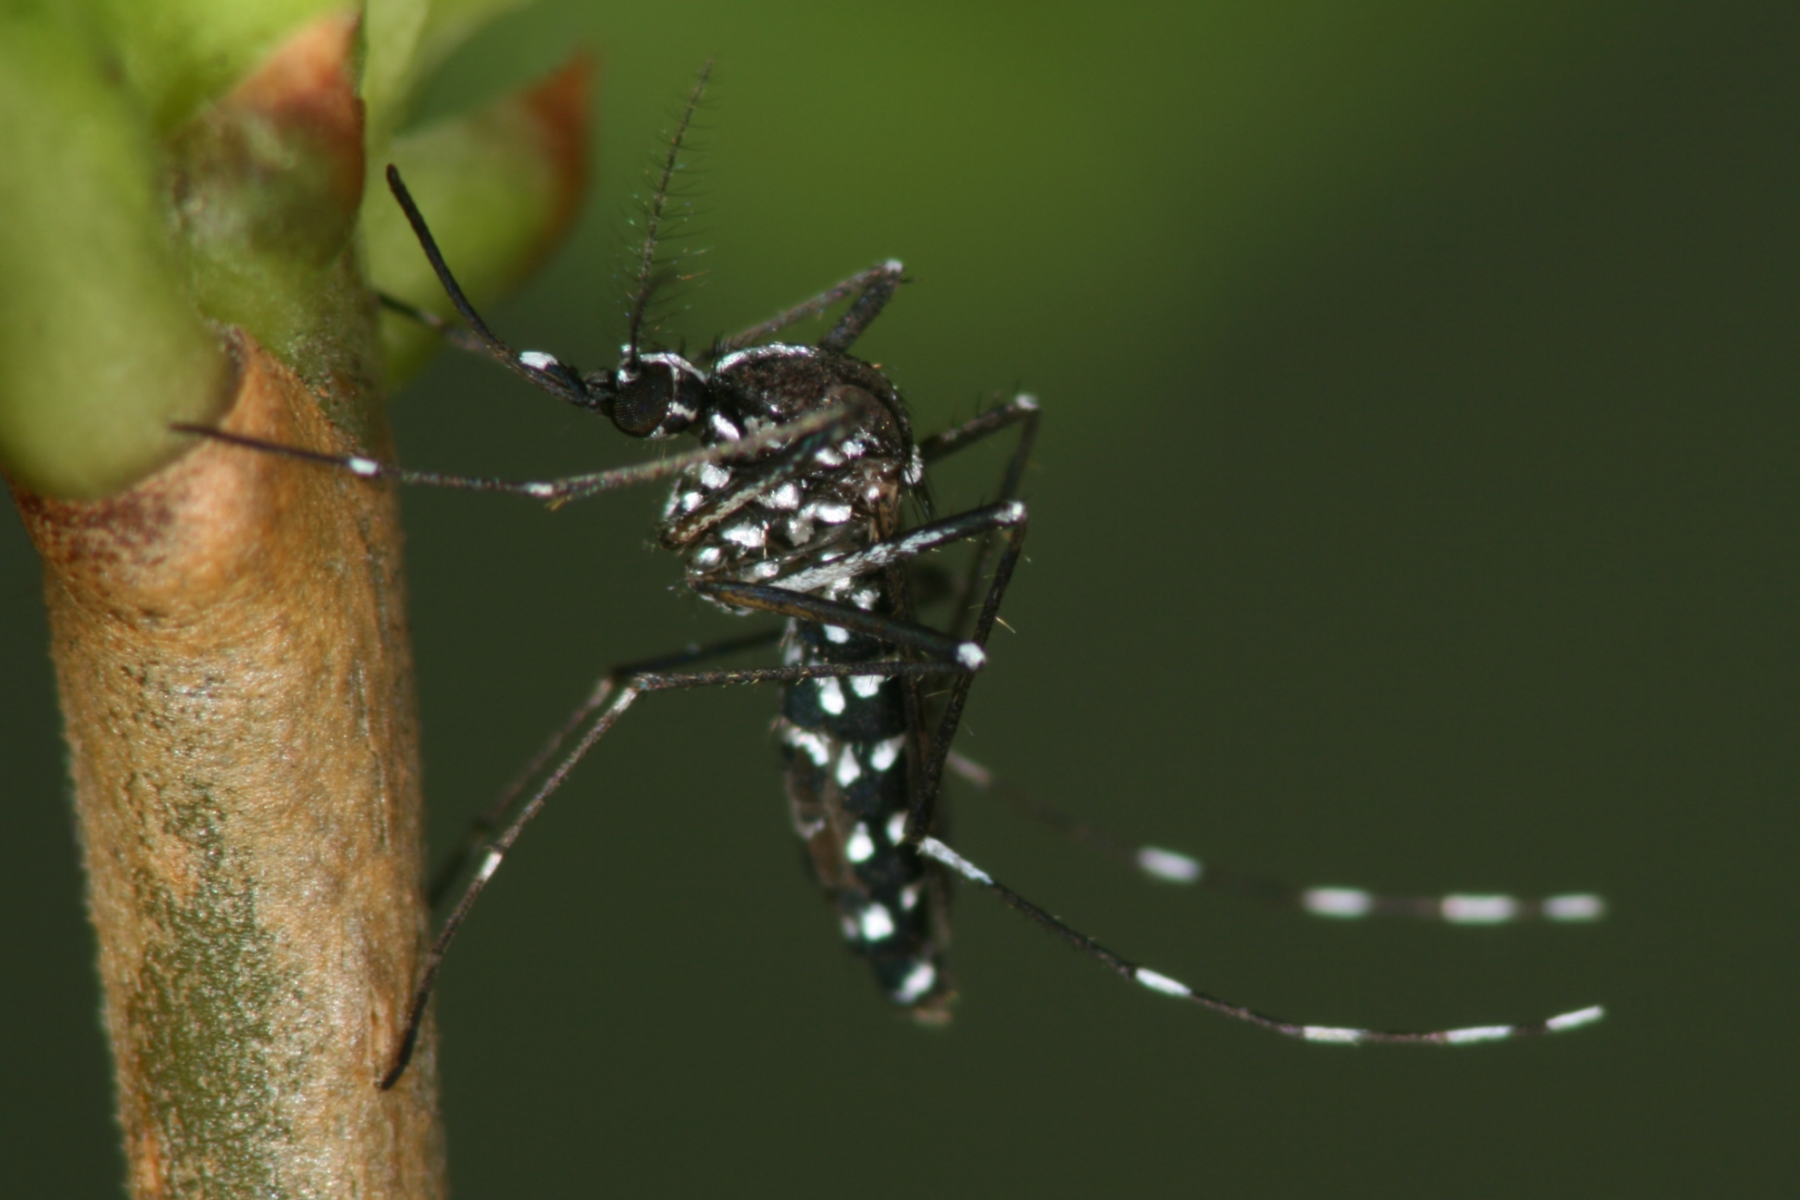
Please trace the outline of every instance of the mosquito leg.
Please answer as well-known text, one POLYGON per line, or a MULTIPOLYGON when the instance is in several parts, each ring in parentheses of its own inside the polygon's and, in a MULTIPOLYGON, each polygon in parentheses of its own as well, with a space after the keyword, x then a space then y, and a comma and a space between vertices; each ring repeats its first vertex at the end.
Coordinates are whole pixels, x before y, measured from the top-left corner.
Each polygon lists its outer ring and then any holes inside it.
POLYGON ((687 648, 682 651, 617 667, 601 678, 589 694, 489 806, 472 820, 456 850, 441 863, 428 888, 428 902, 435 908, 471 858, 503 820, 531 780, 536 778, 557 752, 598 712, 625 678, 642 673, 658 672, 773 644, 782 634, 778 628, 725 641, 687 648))
POLYGON ((727 463, 756 457, 776 445, 839 426, 850 418, 845 408, 826 408, 735 441, 724 442, 699 450, 603 471, 542 481, 518 481, 411 470, 366 457, 334 454, 281 444, 188 423, 172 423, 170 428, 262 452, 333 466, 369 480, 391 479, 403 484, 457 490, 522 495, 559 505, 599 493, 661 481, 708 463, 727 463))
MULTIPOLYGON (((691 587, 731 603, 859 631, 909 651, 922 651, 953 660, 972 672, 985 663, 985 645, 1022 544, 1027 513, 1023 503, 1009 501, 944 518, 858 552, 784 578, 782 587, 696 582, 691 587), (850 606, 806 595, 802 592, 902 563, 925 551, 960 540, 985 537, 994 530, 1004 530, 1008 540, 973 638, 964 642, 903 619, 882 618, 850 606)), ((932 829, 934 801, 943 764, 941 751, 923 756, 923 770, 910 774, 915 781, 906 827, 911 840, 932 829)), ((954 681, 938 733, 930 748, 947 748, 958 723, 973 674, 964 673, 954 681)), ((907 695, 908 722, 917 725, 919 704, 915 696, 907 695)), ((855 674, 870 675, 878 673, 863 669, 855 674)), ((927 662, 903 665, 930 666, 927 662)))
POLYGON ((449 946, 483 890, 527 824, 540 812, 545 804, 579 762, 642 693, 636 688, 628 685, 611 697, 579 742, 563 759, 501 834, 489 844, 485 858, 430 947, 410 1004, 403 1034, 389 1067, 377 1085, 382 1090, 389 1090, 397 1083, 410 1061, 425 1010, 449 946))
MULTIPOLYGON (((990 411, 966 423, 923 440, 918 444, 922 457, 928 463, 939 460, 1015 424, 1021 426, 1019 437, 1002 480, 996 500, 1005 501, 1015 498, 1035 444, 1041 414, 1035 396, 1020 394, 1008 404, 990 411)), ((967 626, 972 611, 966 599, 973 595, 992 555, 994 538, 990 536, 982 540, 954 599, 952 632, 961 633, 967 626)))
POLYGON ((429 948, 408 1011, 407 1022, 389 1067, 377 1086, 389 1090, 403 1074, 413 1053, 424 1012, 449 947, 477 900, 525 828, 536 817, 582 759, 639 697, 649 692, 759 683, 793 683, 829 677, 871 676, 915 678, 967 673, 968 668, 956 663, 885 661, 802 664, 781 667, 689 672, 644 671, 626 676, 610 671, 595 691, 610 690, 585 732, 498 835, 487 846, 483 860, 429 948), (622 679, 615 689, 607 689, 607 681, 622 679))
MULTIPOLYGON (((934 522, 846 556, 784 578, 781 586, 700 580, 689 583, 696 592, 725 604, 855 631, 906 650, 920 652, 971 673, 985 664, 983 643, 992 626, 1005 585, 1016 559, 1026 519, 1025 505, 1015 501, 975 509, 934 522), (808 594, 809 590, 899 565, 923 553, 957 541, 983 537, 996 530, 1006 530, 1012 538, 1003 577, 997 573, 997 591, 991 594, 974 641, 959 639, 909 620, 872 613, 857 606, 808 594)), ((863 664, 869 667, 887 665, 878 660, 863 664)))
POLYGON ((821 348, 841 353, 847 353, 896 292, 902 280, 903 265, 897 260, 892 260, 882 265, 882 273, 876 275, 835 325, 818 344, 821 348))
MULTIPOLYGON (((945 760, 954 739, 972 682, 972 676, 961 676, 954 681, 924 762, 918 791, 907 820, 906 837, 909 842, 915 842, 931 831, 936 800, 945 760)), ((985 646, 998 615, 999 606, 1021 554, 1027 527, 1023 505, 1015 500, 998 507, 1016 510, 1017 520, 1004 529, 1004 541, 983 606, 975 624, 971 640, 985 655, 985 646)))
MULTIPOLYGON (((1002 486, 1001 502, 1013 500, 1036 434, 1039 417, 1036 397, 1020 394, 1008 404, 918 443, 922 461, 932 462, 1017 423, 1025 426, 1002 486)), ((940 764, 929 769, 933 744, 925 740, 924 702, 915 683, 909 683, 904 692, 907 726, 914 731, 907 744, 910 788, 908 827, 916 836, 930 831, 936 824, 935 793, 940 764)), ((954 596, 951 636, 959 639, 967 635, 968 610, 964 601, 972 593, 990 556, 992 542, 1001 524, 981 534, 966 576, 954 596)), ((895 563, 888 568, 888 583, 903 618, 912 619, 911 584, 895 563)), ((1002 509, 1023 518, 1023 507, 1002 509)), ((966 693, 953 699, 959 711, 966 693)))
POLYGON ((1209 866, 1185 853, 1149 844, 1135 844, 1107 832, 1023 790, 996 779, 988 769, 952 750, 945 760, 949 771, 1028 817, 1154 880, 1191 885, 1228 892, 1326 917, 1400 916, 1462 924, 1493 924, 1536 919, 1563 922, 1589 921, 1605 915, 1604 899, 1591 893, 1569 893, 1537 898, 1456 893, 1430 897, 1386 895, 1348 887, 1302 887, 1255 875, 1209 866))
POLYGON ((1010 469, 1002 485, 1002 498, 1009 498, 1016 492, 1025 460, 1029 457, 1031 445, 1035 440, 1041 414, 1035 395, 1020 394, 1007 404, 990 410, 967 422, 920 440, 917 446, 926 464, 938 461, 1014 424, 1024 423, 1027 427, 1021 434, 1021 441, 1026 445, 1017 472, 1010 469))
MULTIPOLYGON (((704 486, 682 496, 682 512, 669 514, 659 532, 659 540, 665 548, 678 549, 688 545, 744 509, 812 469, 814 453, 828 445, 838 430, 829 428, 825 431, 797 438, 788 443, 765 464, 758 464, 758 479, 754 485, 723 489, 708 497, 704 486), (696 501, 698 506, 688 509, 688 503, 696 501)), ((842 426, 853 420, 850 409, 846 408, 842 426)))
POLYGON ((1454 1045, 1503 1040, 1571 1030, 1599 1020, 1605 1013, 1601 1006, 1591 1006, 1533 1022, 1417 1032, 1396 1032, 1294 1023, 1269 1016, 1192 989, 1177 980, 1125 959, 1028 900, 964 858, 935 837, 923 837, 918 844, 920 852, 950 869, 962 878, 992 892, 1012 908, 1064 940, 1130 982, 1286 1036, 1327 1044, 1413 1043, 1454 1045))
POLYGON ((996 530, 1023 527, 1027 516, 1025 505, 1016 501, 987 505, 929 523, 859 551, 783 577, 782 586, 790 590, 806 592, 908 560, 926 551, 956 542, 979 537, 996 530))
POLYGON ((901 281, 903 266, 898 260, 889 260, 864 270, 765 321, 717 342, 705 356, 707 361, 715 361, 734 351, 754 345, 805 319, 816 316, 833 305, 852 296, 858 296, 857 302, 821 344, 831 349, 846 350, 891 296, 901 281), (866 312, 844 343, 840 345, 831 341, 851 319, 851 315, 860 311, 866 312), (867 299, 873 292, 877 299, 867 299))
POLYGON ((850 604, 825 599, 779 586, 697 581, 689 585, 700 594, 729 605, 847 629, 899 647, 920 651, 940 661, 956 662, 973 671, 985 662, 979 647, 914 622, 869 612, 850 604))

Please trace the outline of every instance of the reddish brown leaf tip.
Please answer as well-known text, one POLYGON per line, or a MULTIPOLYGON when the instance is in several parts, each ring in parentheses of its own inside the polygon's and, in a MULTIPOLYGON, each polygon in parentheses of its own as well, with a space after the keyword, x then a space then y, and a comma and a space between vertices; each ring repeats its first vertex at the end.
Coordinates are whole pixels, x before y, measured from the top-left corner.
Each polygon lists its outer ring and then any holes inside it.
POLYGON ((360 20, 354 9, 318 18, 298 31, 218 104, 221 112, 260 116, 288 138, 305 141, 308 149, 328 166, 328 201, 352 218, 361 203, 364 180, 364 109, 357 92, 356 36, 360 20))
POLYGON ((540 141, 543 161, 551 167, 555 188, 546 242, 558 239, 578 215, 591 169, 590 145, 594 83, 599 69, 598 55, 585 49, 576 52, 565 65, 519 93, 515 99, 540 141))

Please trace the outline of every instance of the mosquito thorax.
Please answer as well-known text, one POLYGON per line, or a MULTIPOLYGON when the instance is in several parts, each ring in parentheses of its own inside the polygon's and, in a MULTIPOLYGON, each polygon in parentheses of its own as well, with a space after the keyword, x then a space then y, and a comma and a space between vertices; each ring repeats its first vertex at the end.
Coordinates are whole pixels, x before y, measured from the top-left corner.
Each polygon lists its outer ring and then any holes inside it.
POLYGON ((847 439, 856 447, 848 457, 856 457, 866 450, 906 459, 912 450, 912 434, 900 393, 878 367, 845 353, 807 345, 772 344, 753 347, 727 355, 715 365, 712 377, 713 393, 719 405, 760 424, 779 425, 826 406, 843 405, 860 409, 861 415, 847 439))

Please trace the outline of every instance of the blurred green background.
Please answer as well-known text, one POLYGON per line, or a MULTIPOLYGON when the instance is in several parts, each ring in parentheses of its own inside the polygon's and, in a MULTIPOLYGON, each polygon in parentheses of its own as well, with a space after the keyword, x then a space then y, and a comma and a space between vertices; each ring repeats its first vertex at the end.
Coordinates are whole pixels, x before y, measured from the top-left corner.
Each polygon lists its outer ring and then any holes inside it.
MULTIPOLYGON (((791 841, 769 729, 773 692, 655 697, 635 710, 513 856, 450 959, 438 1003, 452 1174, 457 1195, 1770 1196, 1794 1184, 1795 432, 1800 8, 1631 2, 1183 5, 540 4, 507 19, 450 63, 427 108, 450 111, 550 67, 581 39, 604 50, 600 184, 573 247, 494 323, 520 343, 607 366, 622 327, 618 255, 646 163, 701 60, 719 60, 696 140, 699 214, 684 231, 708 273, 670 324, 699 344, 891 254, 915 277, 858 350, 888 365, 930 431, 1019 386, 1043 399, 1030 548, 960 746, 1004 775, 1117 830, 1287 878, 1401 890, 1604 891, 1615 915, 1594 929, 1336 925, 1137 883, 971 795, 959 798, 957 842, 971 857, 1121 950, 1204 988, 1297 1020, 1392 1027, 1488 1024, 1606 1002, 1605 1024, 1569 1038, 1458 1051, 1344 1050, 1291 1044, 1129 989, 975 893, 958 898, 959 1021, 939 1035, 908 1027, 845 952, 791 841)), ((476 496, 406 496, 433 842, 442 847, 608 664, 738 629, 677 592, 677 562, 644 549, 661 496, 617 494, 560 512, 476 496)), ((0 880, 0 1173, 11 1196, 112 1196, 121 1178, 33 559, 16 521, 0 520, 0 751, 13 852, 0 880)), ((394 407, 403 458, 416 467, 537 476, 627 460, 643 451, 483 363, 445 356, 394 407)), ((973 503, 998 470, 992 457, 946 473, 943 499, 973 503)))

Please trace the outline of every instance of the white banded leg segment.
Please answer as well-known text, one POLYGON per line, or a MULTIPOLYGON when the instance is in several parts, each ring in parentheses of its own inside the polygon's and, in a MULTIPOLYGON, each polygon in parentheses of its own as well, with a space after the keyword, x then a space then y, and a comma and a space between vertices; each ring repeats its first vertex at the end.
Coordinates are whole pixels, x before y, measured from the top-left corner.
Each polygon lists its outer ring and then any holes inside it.
POLYGON ((937 838, 928 836, 920 840, 918 848, 921 853, 955 871, 964 878, 983 886, 990 887, 996 886, 993 878, 955 852, 937 838))
POLYGON ((484 883, 492 876, 504 859, 504 853, 496 850, 490 850, 485 856, 481 865, 477 870, 475 878, 477 882, 484 883))
POLYGON ((981 790, 991 790, 994 786, 994 779, 990 770, 952 749, 946 756, 946 764, 949 769, 981 790))
POLYGON ((1354 888, 1323 887, 1306 889, 1302 894, 1302 905, 1308 912, 1318 915, 1345 918, 1361 917, 1373 911, 1374 899, 1366 890, 1354 888))
POLYGON ((1591 1006, 1550 1018, 1544 1023, 1547 1032, 1560 1032, 1577 1028, 1596 1022, 1604 1016, 1604 1009, 1600 1006, 1591 1006))
POLYGON ((1168 995, 1186 997, 1192 994, 1191 989, 1178 981, 1148 968, 1139 967, 1134 969, 1133 974, 1136 982, 1152 990, 1168 995))
MULTIPOLYGON (((479 867, 427 951, 414 991, 405 1026, 385 1072, 377 1084, 379 1090, 388 1091, 399 1079, 410 1061, 426 1006, 449 947, 472 908, 520 836, 583 758, 643 693, 637 687, 628 685, 618 691, 593 718, 583 736, 571 747, 500 834, 491 840, 479 867)), ((604 683, 595 690, 597 696, 608 686, 604 683)), ((593 712, 586 704, 579 712, 593 712)))
MULTIPOLYGON (((1462 925, 1493 925, 1536 919, 1567 923, 1595 920, 1605 915, 1605 903, 1598 895, 1579 893, 1531 899, 1502 894, 1470 894, 1454 893, 1435 898, 1383 895, 1359 888, 1341 887, 1313 887, 1298 891, 1299 907, 1315 915, 1342 919, 1369 916, 1409 916, 1462 925)), ((1271 891, 1280 885, 1261 885, 1262 890, 1271 891)))
POLYGON ((1501 1040, 1511 1037, 1515 1027, 1508 1025, 1475 1027, 1446 1031, 1444 1041, 1449 1044, 1465 1044, 1477 1042, 1501 1040))
POLYGON ((812 592, 914 557, 933 549, 977 536, 992 530, 1022 524, 1027 517, 1025 506, 1017 500, 978 509, 930 524, 852 554, 782 578, 781 586, 794 592, 812 592))
POLYGON ((1444 920, 1459 924, 1496 924, 1534 918, 1562 922, 1594 921, 1605 915, 1606 906, 1602 897, 1589 893, 1574 893, 1547 897, 1540 900, 1523 899, 1507 895, 1446 895, 1438 902, 1439 914, 1444 920))
POLYGON ((1461 1045, 1565 1031, 1592 1023, 1604 1014, 1599 1006, 1580 1009, 1537 1022, 1428 1031, 1398 1032, 1288 1022, 1201 992, 1172 977, 1127 960, 1015 892, 933 836, 922 838, 918 844, 919 852, 956 872, 959 876, 996 894, 1003 902, 1131 982, 1152 991, 1204 1007, 1225 1016, 1292 1038, 1328 1044, 1403 1044, 1461 1045))
MULTIPOLYGON (((1464 1045, 1507 1040, 1519 1037, 1567 1031, 1593 1023, 1604 1017, 1602 1006, 1591 1006, 1529 1024, 1477 1026, 1412 1036, 1407 1039, 1446 1045, 1464 1045)), ((1322 1027, 1308 1027, 1307 1040, 1351 1044, 1360 1042, 1396 1040, 1396 1035, 1378 1034, 1363 1030, 1322 1027)))
POLYGON ((1335 918, 1398 915, 1435 919, 1458 925, 1493 925, 1535 919, 1567 923, 1595 920, 1605 915, 1605 902, 1598 896, 1586 893, 1553 896, 1537 900, 1501 894, 1482 895, 1453 893, 1437 898, 1382 895, 1358 888, 1314 887, 1299 892, 1300 907, 1312 914, 1335 918))
POLYGON ((339 468, 364 479, 404 478, 405 472, 397 466, 359 455, 344 455, 276 442, 210 427, 183 422, 174 422, 168 427, 175 432, 191 434, 257 452, 339 468))
POLYGON ((388 479, 410 486, 521 495, 539 499, 565 502, 601 492, 658 482, 708 463, 723 463, 753 457, 775 445, 842 423, 847 416, 841 408, 825 408, 735 442, 599 472, 539 481, 521 481, 413 470, 359 455, 340 455, 298 447, 186 423, 171 423, 172 430, 203 436, 251 450, 336 467, 366 480, 388 479))
POLYGON ((1443 897, 1440 903, 1440 913, 1447 922, 1462 924, 1497 924, 1517 919, 1521 905, 1513 898, 1505 895, 1470 895, 1452 894, 1443 897))
POLYGON ((1606 907, 1603 899, 1595 894, 1580 893, 1548 897, 1542 901, 1541 909, 1544 919, 1555 921, 1581 921, 1594 920, 1604 916, 1606 907))
POLYGON ((1290 905, 1312 914, 1340 920, 1372 916, 1399 916, 1471 925, 1538 919, 1567 923, 1600 919, 1607 911, 1603 898, 1590 893, 1567 893, 1534 900, 1501 894, 1483 895, 1455 893, 1439 897, 1388 895, 1361 888, 1337 886, 1297 887, 1283 882, 1204 864, 1200 859, 1166 847, 1128 842, 1001 780, 986 767, 953 750, 945 758, 946 767, 980 791, 990 793, 1037 822, 1157 880, 1238 893, 1266 902, 1290 905))
POLYGON ((1140 847, 1135 856, 1137 865, 1145 874, 1162 881, 1186 884, 1196 883, 1202 878, 1204 871, 1202 863, 1188 855, 1154 846, 1140 847))

